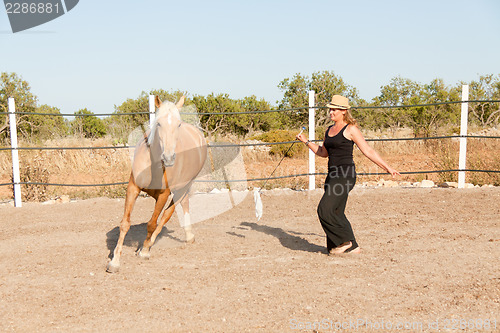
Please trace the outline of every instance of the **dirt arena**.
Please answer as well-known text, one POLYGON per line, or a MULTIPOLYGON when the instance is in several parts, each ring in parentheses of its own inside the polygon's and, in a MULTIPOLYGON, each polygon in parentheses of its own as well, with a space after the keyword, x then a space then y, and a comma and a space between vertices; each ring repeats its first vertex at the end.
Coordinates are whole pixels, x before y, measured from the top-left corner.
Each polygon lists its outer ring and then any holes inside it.
POLYGON ((197 241, 191 245, 183 244, 184 233, 175 217, 169 222, 152 250, 150 261, 141 260, 133 254, 144 238, 153 203, 151 198, 139 198, 132 219, 133 226, 125 242, 120 272, 113 274, 104 272, 109 255, 116 243, 124 200, 101 198, 51 205, 26 202, 22 208, 14 208, 8 204, 0 206, 0 331, 78 331, 243 332, 344 331, 369 332, 384 331, 429 332, 465 330, 471 332, 500 331, 500 187, 467 189, 415 188, 354 188, 346 210, 363 251, 360 255, 326 256, 325 237, 316 216, 316 206, 323 191, 301 192, 286 190, 266 191, 262 196, 264 216, 258 223, 255 218, 253 198, 250 194, 237 207, 193 226, 197 241))

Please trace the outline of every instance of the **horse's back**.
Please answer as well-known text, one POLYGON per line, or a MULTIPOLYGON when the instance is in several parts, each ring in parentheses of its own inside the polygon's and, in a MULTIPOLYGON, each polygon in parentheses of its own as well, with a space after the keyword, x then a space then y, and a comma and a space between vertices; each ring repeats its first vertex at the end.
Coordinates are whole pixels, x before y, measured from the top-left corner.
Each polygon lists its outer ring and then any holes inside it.
POLYGON ((207 155, 207 145, 204 137, 200 130, 188 123, 183 123, 179 129, 179 136, 176 147, 176 158, 173 166, 165 169, 168 182, 171 189, 181 188, 193 181, 203 168, 207 155))

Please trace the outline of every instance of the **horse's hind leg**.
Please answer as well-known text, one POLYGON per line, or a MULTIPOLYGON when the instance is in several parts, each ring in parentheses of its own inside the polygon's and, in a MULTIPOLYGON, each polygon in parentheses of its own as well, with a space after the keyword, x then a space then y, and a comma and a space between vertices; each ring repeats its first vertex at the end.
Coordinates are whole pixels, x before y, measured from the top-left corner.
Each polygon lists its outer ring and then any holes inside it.
POLYGON ((140 190, 133 180, 131 176, 127 189, 125 204, 125 212, 120 224, 120 232, 118 241, 114 251, 112 260, 108 263, 107 268, 107 272, 113 273, 119 271, 120 262, 120 258, 122 251, 123 243, 126 235, 130 228, 131 223, 130 218, 131 213, 134 204, 140 192, 140 190))
POLYGON ((186 237, 186 243, 194 243, 195 239, 195 237, 192 231, 192 227, 191 222, 189 210, 189 193, 184 196, 184 198, 180 201, 184 215, 183 224, 182 226, 184 229, 186 237))
POLYGON ((155 238, 163 226, 164 223, 159 226, 157 222, 158 218, 162 211, 167 201, 171 200, 170 191, 162 193, 157 197, 154 211, 152 216, 150 220, 147 225, 147 236, 145 240, 141 249, 137 253, 141 258, 145 259, 149 259, 150 255, 150 248, 154 242, 154 239, 152 239, 153 234, 157 231, 155 237, 155 238), (159 229, 159 231, 156 230, 159 229))

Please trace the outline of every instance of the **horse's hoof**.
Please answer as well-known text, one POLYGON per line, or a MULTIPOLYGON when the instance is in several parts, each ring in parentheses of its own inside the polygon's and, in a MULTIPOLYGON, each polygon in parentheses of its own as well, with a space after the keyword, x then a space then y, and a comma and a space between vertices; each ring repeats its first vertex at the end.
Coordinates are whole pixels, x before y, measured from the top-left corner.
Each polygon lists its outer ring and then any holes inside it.
POLYGON ((186 239, 186 243, 189 244, 193 244, 195 241, 195 237, 193 236, 191 237, 186 239))
POLYGON ((106 272, 111 273, 115 273, 119 271, 120 266, 118 265, 113 265, 110 261, 110 264, 109 262, 106 268, 106 272))
POLYGON ((148 252, 149 253, 144 253, 141 251, 140 251, 136 254, 138 255, 140 259, 145 260, 149 260, 150 258, 150 253, 148 252))

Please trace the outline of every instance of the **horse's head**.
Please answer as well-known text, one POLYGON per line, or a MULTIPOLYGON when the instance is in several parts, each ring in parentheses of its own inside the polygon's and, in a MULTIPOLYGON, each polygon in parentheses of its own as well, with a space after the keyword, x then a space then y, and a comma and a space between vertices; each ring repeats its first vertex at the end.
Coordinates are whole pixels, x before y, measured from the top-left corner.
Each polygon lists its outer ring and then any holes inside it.
POLYGON ((184 96, 175 104, 168 102, 163 103, 156 95, 155 99, 155 103, 158 109, 156 113, 156 119, 152 129, 149 141, 153 156, 159 157, 160 160, 164 167, 172 167, 175 161, 175 151, 177 142, 179 135, 179 129, 182 123, 179 111, 184 102, 184 96))

